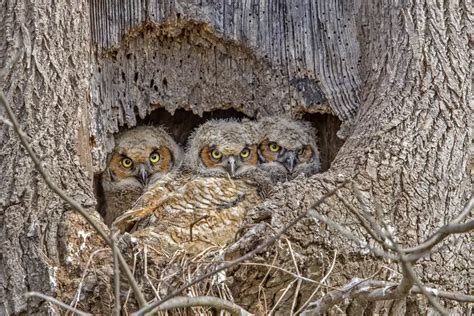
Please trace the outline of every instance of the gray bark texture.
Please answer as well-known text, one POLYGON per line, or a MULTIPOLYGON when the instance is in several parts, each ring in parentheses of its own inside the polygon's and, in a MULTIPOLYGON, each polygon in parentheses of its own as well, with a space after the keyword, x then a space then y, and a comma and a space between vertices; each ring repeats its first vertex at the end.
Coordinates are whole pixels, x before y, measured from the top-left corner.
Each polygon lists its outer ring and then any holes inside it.
MULTIPOLYGON (((278 230, 344 179, 353 178, 375 220, 390 227, 397 241, 404 246, 416 245, 459 213, 472 191, 470 154, 472 117, 471 86, 472 6, 466 1, 427 2, 418 0, 396 1, 291 0, 201 1, 190 0, 74 1, 70 2, 5 0, 0 7, 0 66, 0 85, 34 148, 54 181, 97 216, 94 177, 103 171, 117 131, 140 124, 153 115, 170 122, 184 110, 202 116, 211 111, 232 109, 252 118, 275 114, 298 118, 315 117, 327 171, 308 178, 300 177, 281 185, 271 197, 249 214, 250 229, 236 251, 243 253, 255 247, 256 242, 278 230), (339 126, 329 113, 343 121, 338 135, 347 138, 341 148, 330 130, 339 126)), ((57 312, 56 307, 35 299, 24 299, 27 290, 70 299, 69 293, 78 286, 71 279, 79 278, 92 250, 104 244, 90 235, 93 231, 47 188, 12 129, 0 122, 0 315, 57 312), (86 239, 88 252, 81 253, 86 239)), ((270 263, 319 281, 334 264, 322 290, 314 299, 347 283, 353 277, 400 282, 397 265, 368 254, 332 229, 309 217, 290 230, 278 244, 253 260, 258 263, 270 263)), ((303 282, 289 283, 295 278, 283 272, 249 265, 235 267, 229 274, 236 304, 264 313, 278 302, 275 313, 286 314, 306 301, 318 284, 303 282)), ((452 236, 415 267, 422 281, 430 287, 470 293, 470 268, 473 262, 471 234, 452 236)), ((361 201, 348 186, 318 210, 368 242, 370 237, 341 201, 362 209, 361 201)), ((413 296, 406 301, 406 313, 426 313, 426 301, 413 296)), ((372 313, 390 313, 390 303, 353 302, 351 309, 366 304, 372 313)), ((99 313, 113 299, 104 298, 79 307, 99 313)), ((457 313, 468 312, 467 304, 442 301, 457 313)), ((175 137, 182 137, 187 132, 176 128, 175 137)))

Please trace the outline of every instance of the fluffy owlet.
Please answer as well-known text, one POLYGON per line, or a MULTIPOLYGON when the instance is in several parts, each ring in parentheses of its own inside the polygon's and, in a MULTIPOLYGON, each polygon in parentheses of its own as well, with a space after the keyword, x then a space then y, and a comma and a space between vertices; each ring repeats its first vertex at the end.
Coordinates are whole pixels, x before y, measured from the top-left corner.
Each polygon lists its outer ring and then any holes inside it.
POLYGON ((195 174, 208 177, 212 176, 223 177, 241 178, 247 176, 252 172, 256 170, 258 165, 258 153, 255 123, 249 121, 241 122, 230 120, 211 120, 204 124, 194 132, 190 139, 185 157, 184 164, 186 168, 195 174))
POLYGON ((259 150, 260 168, 269 173, 272 178, 277 179, 281 179, 287 176, 295 176, 301 173, 308 175, 314 174, 320 170, 320 161, 318 149, 316 143, 316 134, 314 128, 307 122, 291 120, 286 118, 272 116, 264 118, 259 121, 260 138, 259 145, 259 150))
POLYGON ((167 174, 172 174, 178 168, 181 163, 183 155, 182 150, 168 133, 161 128, 149 126, 142 126, 121 133, 116 139, 116 146, 111 154, 107 168, 104 173, 102 179, 102 186, 104 190, 105 200, 105 221, 108 226, 114 221, 114 219, 132 207, 136 200, 143 194, 145 187, 152 184, 167 174))
POLYGON ((188 254, 194 254, 210 247, 223 247, 233 241, 248 209, 259 203, 261 199, 250 175, 257 171, 258 157, 254 123, 222 120, 211 120, 199 127, 190 138, 184 162, 186 172, 174 179, 163 179, 158 181, 140 198, 141 207, 131 210, 116 220, 115 225, 122 230, 129 230, 135 225, 133 235, 150 244, 161 253, 173 253, 177 251, 183 251, 188 254))

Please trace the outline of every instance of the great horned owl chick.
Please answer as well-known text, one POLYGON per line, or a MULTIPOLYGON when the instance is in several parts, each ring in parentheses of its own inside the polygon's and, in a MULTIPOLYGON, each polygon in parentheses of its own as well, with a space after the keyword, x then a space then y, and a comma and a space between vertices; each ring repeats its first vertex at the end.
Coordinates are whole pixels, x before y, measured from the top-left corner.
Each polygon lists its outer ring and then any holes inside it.
POLYGON ((250 121, 240 122, 233 120, 210 120, 201 126, 191 135, 185 157, 184 161, 184 165, 187 169, 196 174, 209 177, 222 176, 235 178, 239 178, 247 176, 253 171, 257 170, 258 160, 258 153, 255 123, 250 121))
POLYGON ((152 184, 165 175, 173 172, 180 166, 183 156, 182 150, 179 146, 167 132, 161 128, 149 126, 142 126, 124 132, 118 135, 116 139, 116 145, 110 157, 107 168, 103 174, 102 181, 102 186, 104 190, 105 200, 105 221, 108 226, 114 221, 114 219, 132 207, 134 203, 143 193, 146 186, 152 184))
POLYGON ((281 179, 287 176, 295 176, 301 173, 308 175, 312 175, 320 170, 320 157, 316 141, 316 134, 314 129, 309 122, 298 121, 280 117, 272 116, 263 118, 259 122, 260 137, 259 146, 259 155, 260 163, 259 167, 270 174, 272 178, 281 179))
POLYGON ((254 129, 256 123, 221 120, 211 120, 199 127, 190 138, 185 159, 186 172, 176 178, 162 179, 156 182, 140 199, 141 206, 127 212, 117 219, 114 225, 123 231, 135 226, 133 235, 162 252, 184 251, 188 254, 194 254, 214 246, 223 247, 233 241, 236 233, 240 227, 247 211, 262 200, 252 177, 257 170, 258 155, 254 129))

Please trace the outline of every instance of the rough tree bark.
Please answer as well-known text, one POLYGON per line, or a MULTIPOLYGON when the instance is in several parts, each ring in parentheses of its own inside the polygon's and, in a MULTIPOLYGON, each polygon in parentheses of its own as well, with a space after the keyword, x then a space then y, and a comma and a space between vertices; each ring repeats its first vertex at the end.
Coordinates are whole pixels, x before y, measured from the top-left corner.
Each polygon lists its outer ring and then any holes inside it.
MULTIPOLYGON (((362 192, 377 221, 391 226, 398 241, 404 245, 415 245, 458 213, 472 190, 469 161, 470 132, 469 120, 472 115, 469 48, 471 23, 470 4, 464 1, 426 2, 416 0, 366 3, 342 1, 165 1, 84 1, 65 3, 55 1, 27 2, 7 0, 0 9, 2 17, 0 51, 0 85, 14 109, 36 152, 40 154, 53 179, 95 214, 94 176, 103 170, 106 156, 113 146, 113 134, 123 127, 137 125, 160 107, 173 114, 182 109, 201 115, 213 110, 234 109, 250 117, 274 114, 302 117, 306 113, 334 113, 344 124, 340 136, 348 136, 328 171, 309 178, 300 178, 282 185, 272 198, 253 211, 249 219, 253 224, 268 222, 277 230, 344 178, 351 177, 362 192)), ((41 313, 54 307, 23 298, 24 292, 33 290, 52 295, 59 293, 56 270, 65 271, 64 236, 85 234, 73 225, 61 229, 60 222, 74 222, 63 203, 48 190, 10 128, 2 123, 0 133, 0 238, 2 245, 0 260, 0 314, 41 313)), ((389 263, 371 256, 326 226, 307 218, 285 236, 293 247, 301 274, 316 279, 325 275, 335 255, 335 263, 327 284, 333 287, 341 286, 353 277, 368 277, 389 263)), ((423 260, 418 267, 422 281, 437 288, 469 292, 469 266, 473 263, 467 235, 449 238, 443 248, 423 260)), ((241 291, 237 301, 247 307, 261 305, 259 285, 268 269, 244 266, 234 270, 233 287, 241 291)), ((363 239, 369 240, 365 231, 349 213, 340 199, 360 208, 352 189, 344 189, 322 211, 363 239)), ((272 307, 292 279, 275 271, 274 277, 266 282, 266 302, 272 307)), ((295 269, 284 240, 273 249, 255 260, 269 261, 277 252, 280 265, 295 269)), ((289 288, 276 311, 287 313, 292 306, 297 283, 289 288)), ((315 286, 302 282, 296 302, 302 304, 315 286)), ((383 268, 376 278, 399 282, 398 275, 383 268)), ((423 309, 425 302, 413 299, 407 308, 423 309)), ((459 312, 467 309, 465 305, 448 303, 459 312)), ((176 130, 174 135, 182 137, 186 131, 176 130)), ((260 225, 262 235, 272 232, 260 225)))

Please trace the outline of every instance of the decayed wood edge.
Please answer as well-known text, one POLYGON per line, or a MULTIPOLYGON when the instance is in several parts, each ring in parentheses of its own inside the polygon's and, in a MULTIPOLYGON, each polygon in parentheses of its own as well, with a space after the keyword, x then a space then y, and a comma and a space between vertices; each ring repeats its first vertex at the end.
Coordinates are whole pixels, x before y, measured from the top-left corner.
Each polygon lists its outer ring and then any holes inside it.
MULTIPOLYGON (((177 110, 183 109, 199 116, 206 112, 221 110, 234 109, 250 117, 255 117, 258 112, 268 113, 304 113, 293 108, 286 76, 286 70, 279 67, 272 67, 268 61, 258 58, 250 49, 231 41, 220 38, 202 22, 188 21, 180 21, 172 23, 153 24, 148 22, 131 30, 124 38, 120 47, 115 47, 103 52, 96 58, 92 78, 92 115, 97 118, 91 122, 91 131, 98 145, 93 149, 94 167, 98 173, 105 168, 105 156, 114 147, 112 134, 124 126, 132 127, 136 125, 138 120, 143 119, 155 109, 162 108, 172 114, 177 110), (203 73, 196 76, 195 68, 190 68, 190 56, 204 69, 203 73), (211 73, 214 68, 219 68, 219 80, 215 77, 216 87, 211 73), (169 50, 170 42, 179 43, 187 48, 182 50, 171 44, 173 48, 169 50), (192 103, 194 91, 200 91, 197 103, 192 103), (188 74, 181 77, 175 78, 175 69, 188 74), (238 71, 235 67, 242 63, 245 70, 238 71), (169 62, 160 63, 160 58, 155 58, 157 54, 169 62), (200 48, 200 41, 212 47, 200 48), (229 76, 236 72, 242 73, 241 77, 229 76), (178 59, 177 55, 180 61, 184 60, 183 67, 177 65, 178 59), (226 92, 220 98, 219 88, 226 92), (147 71, 143 72, 143 65, 147 65, 147 71), (167 82, 166 87, 161 84, 162 80, 167 82), (150 82, 154 82, 154 88, 149 87, 150 82), (170 81, 168 76, 172 76, 174 80, 170 81)), ((313 87, 318 93, 318 105, 329 108, 318 88, 313 87)))
POLYGON ((148 25, 180 24, 184 21, 193 21, 204 24, 217 36, 227 41, 235 42, 242 47, 246 47, 258 55, 260 59, 269 61, 275 66, 281 65, 287 73, 289 82, 300 74, 306 73, 318 80, 324 88, 324 94, 333 98, 331 106, 340 119, 347 121, 354 116, 359 105, 358 91, 361 82, 358 72, 359 53, 352 5, 344 1, 321 0, 316 3, 278 1, 267 6, 259 2, 247 2, 236 5, 232 3, 204 3, 196 1, 150 1, 140 0, 125 2, 96 0, 91 2, 91 31, 94 46, 98 47, 99 51, 113 49, 122 46, 129 36, 133 37, 134 31, 148 25), (271 21, 283 21, 275 26, 271 21))
MULTIPOLYGON (((33 151, 26 138, 26 134, 22 130, 11 108, 8 104, 4 96, 3 92, 0 91, 0 101, 5 109, 11 123, 23 146, 27 151, 33 161, 36 168, 49 188, 59 196, 63 200, 67 203, 88 222, 109 246, 114 247, 113 243, 105 231, 100 226, 87 212, 79 203, 62 190, 54 183, 52 182, 48 172, 44 169, 40 160, 33 151)), ((132 288, 135 296, 140 306, 146 306, 147 304, 144 297, 127 264, 124 258, 120 252, 116 252, 120 266, 124 272, 126 277, 132 288)))

